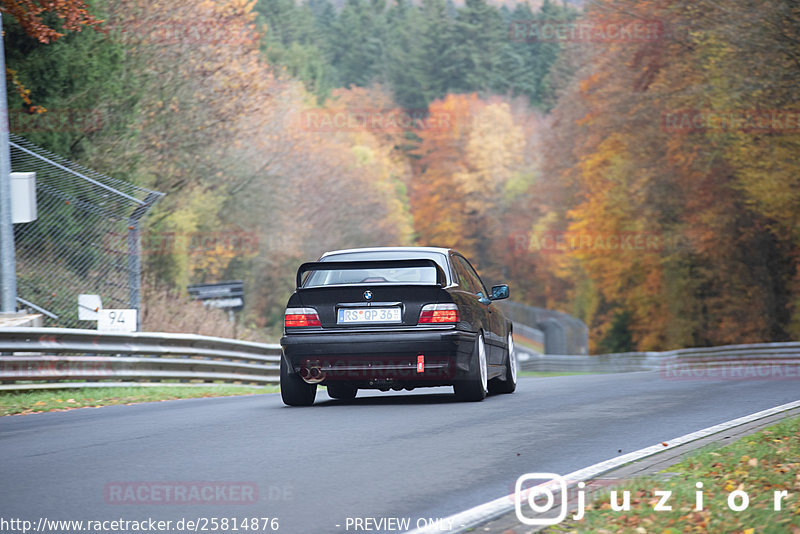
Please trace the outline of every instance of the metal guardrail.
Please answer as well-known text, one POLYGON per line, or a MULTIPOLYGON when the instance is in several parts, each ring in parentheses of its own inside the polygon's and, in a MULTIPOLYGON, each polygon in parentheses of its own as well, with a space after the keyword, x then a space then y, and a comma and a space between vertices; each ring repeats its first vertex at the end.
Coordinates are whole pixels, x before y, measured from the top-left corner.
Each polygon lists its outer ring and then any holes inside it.
POLYGON ((582 321, 565 313, 531 306, 516 302, 507 300, 496 303, 516 325, 522 324, 540 331, 544 334, 544 354, 588 354, 588 329, 582 321))
POLYGON ((513 323, 513 330, 515 345, 522 348, 527 352, 541 354, 545 354, 545 334, 541 330, 519 323, 513 323))
POLYGON ((519 362, 521 371, 614 373, 644 371, 659 371, 664 378, 684 379, 721 378, 735 379, 754 378, 800 379, 800 342, 785 342, 682 349, 662 352, 644 352, 598 355, 594 356, 576 355, 545 355, 528 353, 520 355, 519 362))
MULTIPOLYGON (((42 389, 72 387, 105 387, 139 385, 186 385, 233 384, 266 385, 279 383, 280 345, 257 343, 189 334, 151 333, 103 333, 91 330, 48 328, 0 328, 0 390, 42 389)), ((534 354, 524 347, 518 346, 520 371, 614 373, 644 371, 659 371, 663 378, 686 379, 721 378, 736 379, 755 378, 800 379, 800 342, 787 342, 684 349, 662 352, 641 352, 591 356, 534 354)))
POLYGON ((49 328, 2 328, 0 332, 0 390, 46 389, 68 387, 105 387, 139 385, 188 385, 231 384, 266 385, 279 383, 280 345, 257 343, 189 334, 151 333, 103 333, 92 330, 49 328))

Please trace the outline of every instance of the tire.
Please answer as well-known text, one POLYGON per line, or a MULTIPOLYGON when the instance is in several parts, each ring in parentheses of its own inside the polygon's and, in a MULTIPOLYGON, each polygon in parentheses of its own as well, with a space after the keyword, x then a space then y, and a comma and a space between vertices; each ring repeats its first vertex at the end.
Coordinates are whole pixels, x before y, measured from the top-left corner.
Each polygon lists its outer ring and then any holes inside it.
POLYGON ((470 373, 469 377, 454 384, 454 390, 456 398, 460 401, 470 401, 475 402, 484 400, 488 392, 488 385, 487 381, 488 373, 488 366, 484 338, 482 333, 480 333, 476 342, 472 357, 470 373))
POLYGON ((330 398, 342 400, 350 400, 355 398, 357 394, 358 388, 343 382, 334 382, 327 384, 327 391, 330 398))
POLYGON ((508 333, 508 345, 506 361, 505 381, 498 378, 491 380, 489 384, 489 391, 493 394, 509 394, 515 391, 517 384, 517 364, 512 332, 508 333))
POLYGON ((307 384, 298 374, 293 372, 288 366, 284 357, 281 357, 280 368, 280 382, 281 396, 284 403, 289 406, 309 406, 313 404, 316 396, 317 384, 307 384))

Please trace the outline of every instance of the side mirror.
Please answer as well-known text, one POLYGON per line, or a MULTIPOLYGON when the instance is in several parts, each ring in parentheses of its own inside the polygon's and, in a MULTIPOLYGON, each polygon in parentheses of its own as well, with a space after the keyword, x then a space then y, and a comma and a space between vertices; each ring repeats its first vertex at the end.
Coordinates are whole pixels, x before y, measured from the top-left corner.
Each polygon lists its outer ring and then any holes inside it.
POLYGON ((491 292, 491 300, 500 300, 509 298, 509 289, 508 285, 502 284, 504 285, 493 286, 491 292))

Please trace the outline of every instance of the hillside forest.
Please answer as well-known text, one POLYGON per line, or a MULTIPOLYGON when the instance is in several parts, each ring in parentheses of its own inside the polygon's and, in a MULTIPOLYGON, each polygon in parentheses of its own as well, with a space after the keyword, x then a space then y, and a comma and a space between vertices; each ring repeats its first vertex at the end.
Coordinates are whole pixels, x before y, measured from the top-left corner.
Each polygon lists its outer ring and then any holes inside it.
POLYGON ((385 245, 430 245, 456 248, 472 260, 488 283, 509 282, 513 300, 573 314, 587 323, 594 353, 800 339, 800 4, 789 0, 753 0, 732 3, 707 0, 599 0, 588 3, 421 0, 181 0, 147 0, 2 0, 11 130, 41 146, 111 176, 166 193, 146 220, 143 241, 145 277, 163 306, 180 306, 189 284, 242 278, 248 294, 242 320, 253 339, 275 339, 297 266, 333 249, 385 245), (103 120, 67 123, 49 118, 64 110, 103 120), (165 236, 183 236, 182 245, 166 253, 158 249, 165 236), (194 249, 192 236, 216 236, 213 248, 194 249))

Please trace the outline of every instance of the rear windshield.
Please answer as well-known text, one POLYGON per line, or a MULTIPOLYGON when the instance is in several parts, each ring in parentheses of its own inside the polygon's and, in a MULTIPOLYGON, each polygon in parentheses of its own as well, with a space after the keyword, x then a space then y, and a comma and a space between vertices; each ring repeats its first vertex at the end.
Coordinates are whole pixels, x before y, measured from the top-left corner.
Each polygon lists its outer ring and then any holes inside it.
MULTIPOLYGON (((391 284, 414 285, 435 285, 437 281, 436 268, 432 267, 410 267, 348 270, 338 269, 314 271, 310 273, 303 284, 305 288, 347 284, 391 284)), ((333 261, 357 261, 407 259, 431 259, 437 262, 446 272, 445 259, 444 255, 435 253, 407 255, 396 252, 379 252, 365 253, 349 253, 332 255, 322 258, 320 262, 333 261)))

